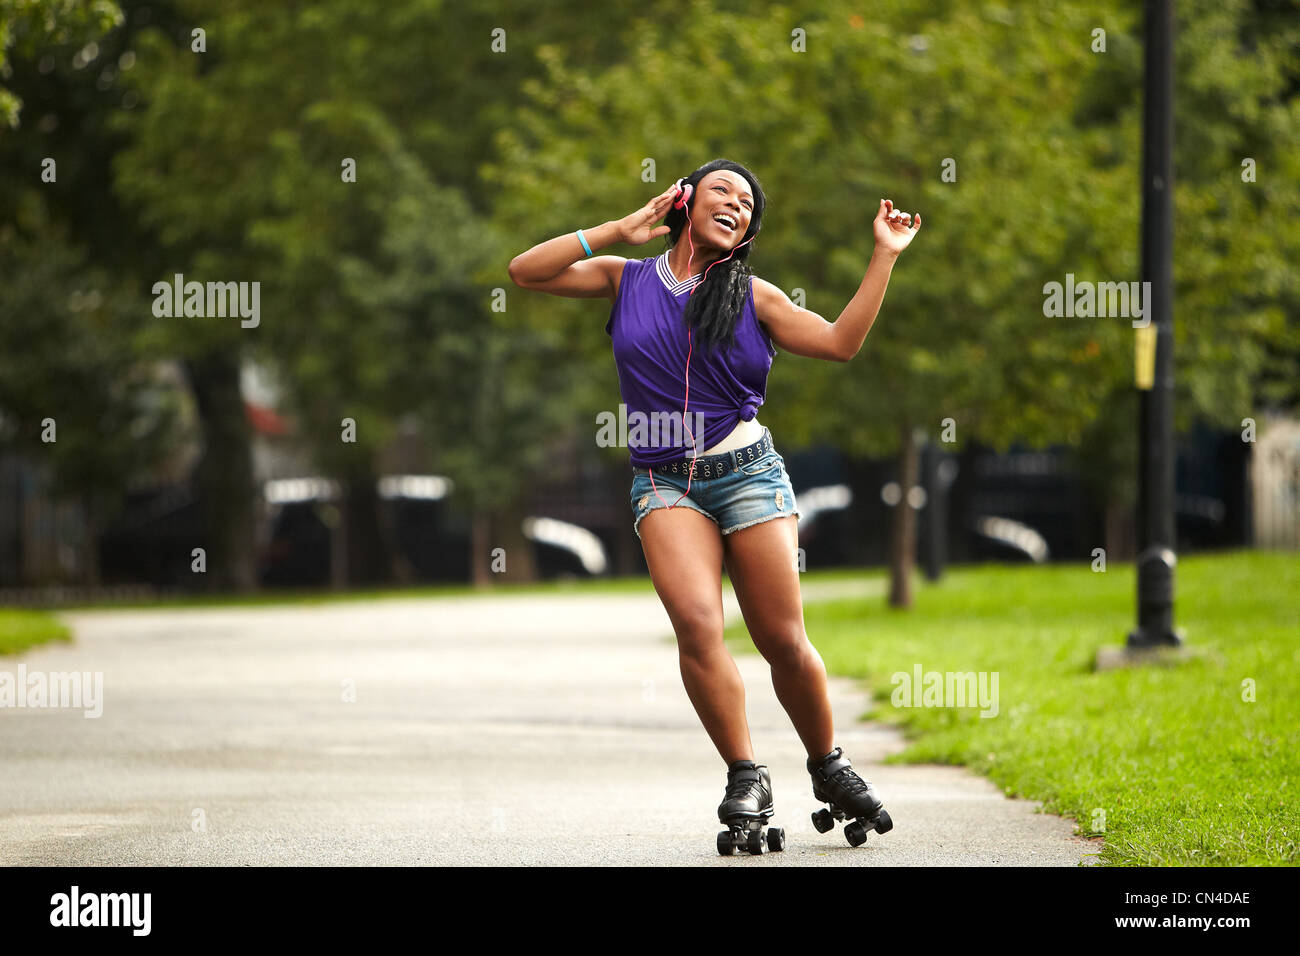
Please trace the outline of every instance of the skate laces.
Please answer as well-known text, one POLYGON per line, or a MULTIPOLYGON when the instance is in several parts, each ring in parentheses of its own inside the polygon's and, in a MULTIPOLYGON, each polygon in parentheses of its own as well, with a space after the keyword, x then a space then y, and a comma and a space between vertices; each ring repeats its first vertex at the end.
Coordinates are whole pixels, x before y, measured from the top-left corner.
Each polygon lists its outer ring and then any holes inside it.
POLYGON ((850 793, 856 794, 868 790, 868 785, 849 767, 845 767, 830 778, 850 793))
POLYGON ((732 780, 728 785, 726 790, 725 799, 731 799, 742 798, 748 795, 753 787, 762 781, 759 779, 751 779, 747 777, 740 777, 742 778, 732 780))
MULTIPOLYGON (((823 778, 829 783, 837 784, 850 794, 857 794, 869 790, 869 785, 859 777, 846 760, 846 765, 828 776, 822 771, 823 778)), ((823 766, 834 758, 843 758, 843 752, 838 748, 829 754, 823 761, 823 766)))

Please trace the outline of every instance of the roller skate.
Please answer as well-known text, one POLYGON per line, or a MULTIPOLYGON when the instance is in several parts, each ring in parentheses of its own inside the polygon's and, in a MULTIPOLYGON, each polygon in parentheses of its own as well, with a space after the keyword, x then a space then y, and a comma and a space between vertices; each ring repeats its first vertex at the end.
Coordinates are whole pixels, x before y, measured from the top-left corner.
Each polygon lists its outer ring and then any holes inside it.
POLYGON ((866 842, 867 831, 873 829, 881 835, 892 829, 892 821, 872 785, 857 775, 841 748, 837 747, 822 758, 808 758, 807 767, 812 777, 814 797, 829 807, 812 813, 812 823, 819 833, 825 833, 834 828, 836 821, 854 818, 843 830, 849 845, 856 847, 866 842))
POLYGON ((767 767, 748 760, 738 760, 728 768, 728 781, 724 799, 718 808, 719 821, 729 828, 717 834, 717 851, 723 855, 731 855, 741 848, 754 856, 769 851, 782 851, 785 846, 785 834, 782 828, 765 826, 774 813, 770 776, 767 767))

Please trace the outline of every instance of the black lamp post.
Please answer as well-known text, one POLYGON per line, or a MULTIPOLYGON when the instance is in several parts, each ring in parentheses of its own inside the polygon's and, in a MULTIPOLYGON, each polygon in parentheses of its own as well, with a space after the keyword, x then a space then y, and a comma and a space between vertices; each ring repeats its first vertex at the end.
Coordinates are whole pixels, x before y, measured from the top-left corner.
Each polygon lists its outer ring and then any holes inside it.
POLYGON ((1173 394, 1173 162, 1173 0, 1146 0, 1145 89, 1143 131, 1142 275, 1147 326, 1138 330, 1139 445, 1139 483, 1137 507, 1137 626, 1126 638, 1129 649, 1179 646, 1182 638, 1172 629, 1175 556, 1173 394))

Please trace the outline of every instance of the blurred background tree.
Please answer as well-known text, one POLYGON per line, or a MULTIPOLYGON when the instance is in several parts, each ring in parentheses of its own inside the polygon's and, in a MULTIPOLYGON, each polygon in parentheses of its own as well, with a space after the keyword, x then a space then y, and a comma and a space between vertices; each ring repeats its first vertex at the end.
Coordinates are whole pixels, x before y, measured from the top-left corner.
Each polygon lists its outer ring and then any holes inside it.
MULTIPOLYGON (((792 4, 749 15, 701 1, 691 5, 689 32, 658 18, 639 23, 629 59, 595 75, 556 46, 542 49, 548 81, 527 85, 518 120, 502 129, 486 173, 501 189, 502 218, 550 223, 575 219, 570 207, 602 201, 584 222, 618 217, 658 190, 638 178, 645 158, 653 158, 667 182, 719 154, 747 164, 763 182, 771 205, 751 257, 756 272, 788 291, 805 290, 808 307, 833 321, 857 289, 874 245, 870 225, 880 196, 925 215, 926 235, 901 257, 879 318, 858 358, 846 365, 777 358, 762 419, 789 443, 834 442, 852 455, 895 454, 904 489, 915 481, 917 432, 938 435, 942 420, 953 419, 958 447, 972 438, 1002 450, 1014 442, 1112 447, 1095 473, 1106 496, 1122 499, 1132 484, 1134 416, 1122 410, 1132 390, 1132 325, 1117 318, 1046 319, 1043 286, 1073 273, 1079 281, 1139 280, 1141 14, 1126 4, 1059 3, 1040 9, 900 0, 875 6, 867 18, 851 3, 792 4), (1097 28, 1108 34, 1105 53, 1092 50, 1097 28), (569 180, 583 183, 581 194, 555 185, 569 180)), ((1267 344, 1283 344, 1296 289, 1284 265, 1295 253, 1295 219, 1267 230, 1242 228, 1256 219, 1259 196, 1241 183, 1235 149, 1250 141, 1275 169, 1266 196, 1278 209, 1297 209, 1295 92, 1283 89, 1284 63, 1294 63, 1294 28, 1253 32, 1254 49, 1241 50, 1247 26, 1262 14, 1242 3, 1225 10, 1206 2, 1179 6, 1191 26, 1180 37, 1181 73, 1203 77, 1180 100, 1180 130, 1213 109, 1195 142, 1199 161, 1179 173, 1178 210, 1197 225, 1178 234, 1180 425, 1203 415, 1222 423, 1253 406, 1249 387, 1266 365, 1267 344), (1255 61, 1227 88, 1204 79, 1203 59, 1244 56, 1255 61)), ((907 606, 915 545, 914 508, 894 509, 891 604, 907 606)), ((531 311, 561 311, 567 306, 530 301, 531 311)), ((540 227, 530 240, 560 231, 540 227)))
MULTIPOLYGON (((252 588, 257 499, 239 374, 250 360, 269 372, 316 466, 341 484, 345 550, 335 583, 383 581, 403 573, 376 506, 377 457, 395 434, 417 434, 471 516, 474 577, 487 582, 488 542, 525 555, 519 528, 525 491, 549 454, 591 441, 596 413, 617 405, 617 381, 603 328, 606 306, 521 292, 506 277, 509 259, 536 241, 623 215, 715 155, 743 161, 761 178, 772 204, 751 260, 756 272, 833 321, 858 287, 872 250, 871 223, 880 196, 925 217, 925 236, 904 254, 863 352, 847 366, 779 355, 761 418, 789 446, 829 441, 851 456, 893 455, 904 488, 914 481, 917 448, 953 419, 956 443, 1068 445, 1122 527, 1133 481, 1132 328, 1125 318, 1045 318, 1045 282, 1138 280, 1141 13, 1120 0, 1067 0, 1047 6, 888 0, 865 12, 845 0, 765 6, 698 0, 602 5, 597 29, 585 0, 530 6, 421 0, 379 7, 353 0, 287 6, 246 0, 0 3, 1 108, 12 129, 0 135, 1 443, 41 456, 78 488, 106 492, 97 509, 108 518, 129 479, 175 445, 177 413, 146 371, 163 358, 182 363, 203 452, 195 473, 213 587, 252 588), (154 319, 149 288, 178 272, 188 279, 261 282, 262 324, 252 330, 231 319, 154 319), (30 444, 51 405, 69 422, 57 450, 30 444), (58 158, 58 184, 41 183, 42 158, 58 158), (339 440, 343 418, 356 420, 356 443, 339 440), (356 160, 356 182, 341 176, 344 159, 356 160)), ((1229 427, 1258 408, 1295 406, 1300 365, 1296 326, 1300 190, 1297 109, 1297 20, 1293 3, 1190 0, 1179 5, 1176 300, 1179 428, 1198 419, 1229 427)), ((891 602, 909 603, 916 512, 894 509, 891 602)), ((608 250, 640 258, 661 251, 656 245, 608 250)))
POLYGON ((8 81, 13 71, 10 62, 11 51, 26 61, 47 53, 51 48, 75 43, 92 44, 110 29, 121 24, 123 19, 118 5, 110 0, 0 0, 0 120, 10 127, 17 128, 23 99, 9 87, 8 81))

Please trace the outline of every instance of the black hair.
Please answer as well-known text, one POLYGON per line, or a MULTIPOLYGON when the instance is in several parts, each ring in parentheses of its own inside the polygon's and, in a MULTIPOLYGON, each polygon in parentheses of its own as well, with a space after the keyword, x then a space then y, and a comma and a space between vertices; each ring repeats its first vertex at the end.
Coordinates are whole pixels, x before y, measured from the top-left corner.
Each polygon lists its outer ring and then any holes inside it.
MULTIPOLYGON (((730 258, 709 269, 706 278, 688 299, 685 309, 685 321, 694 332, 694 341, 708 350, 722 343, 729 345, 734 342, 735 330, 749 292, 752 275, 748 260, 756 240, 736 247, 730 258)), ((719 158, 702 165, 684 179, 697 189, 703 178, 713 171, 726 170, 738 173, 749 182, 754 204, 747 230, 741 242, 756 236, 760 229, 765 205, 765 196, 761 185, 753 173, 739 163, 719 158)), ((671 231, 665 237, 670 249, 675 245, 683 229, 687 228, 687 215, 698 197, 695 192, 684 209, 671 208, 664 221, 671 231)))

